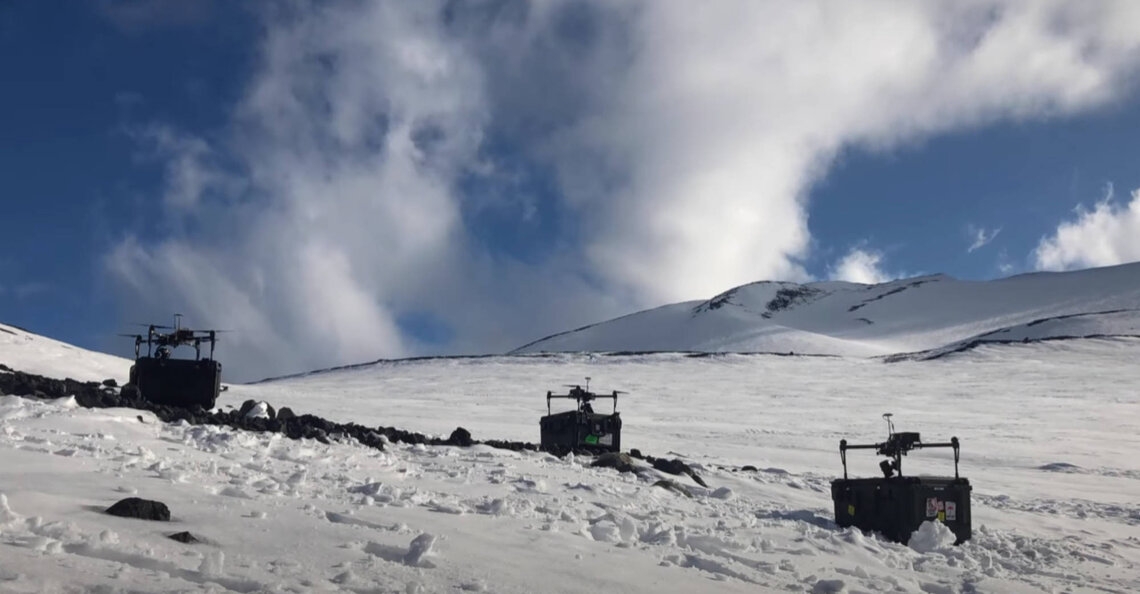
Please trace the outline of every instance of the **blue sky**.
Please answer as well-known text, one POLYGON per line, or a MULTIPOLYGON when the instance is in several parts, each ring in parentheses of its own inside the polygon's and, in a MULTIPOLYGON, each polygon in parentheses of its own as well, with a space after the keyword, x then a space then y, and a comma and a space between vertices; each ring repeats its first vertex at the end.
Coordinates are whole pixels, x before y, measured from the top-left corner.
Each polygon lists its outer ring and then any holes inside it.
POLYGON ((190 324, 232 328, 230 364, 243 379, 382 357, 502 351, 550 333, 667 302, 705 297, 754 279, 875 281, 938 272, 968 279, 987 279, 1041 269, 1081 268, 1140 259, 1139 136, 1140 17, 1134 3, 978 3, 974 6, 872 2, 858 10, 842 5, 716 1, 696 15, 682 2, 294 3, 107 1, 84 3, 52 1, 0 4, 0 179, 4 179, 0 267, 0 321, 90 348, 127 353, 114 334, 182 311, 190 324))

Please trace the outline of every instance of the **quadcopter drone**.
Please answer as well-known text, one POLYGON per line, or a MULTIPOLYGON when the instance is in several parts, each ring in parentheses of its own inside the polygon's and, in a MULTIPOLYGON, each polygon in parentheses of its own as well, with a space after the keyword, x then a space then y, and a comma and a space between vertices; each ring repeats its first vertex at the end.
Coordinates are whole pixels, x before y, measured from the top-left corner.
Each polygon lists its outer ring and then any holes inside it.
POLYGON ((182 314, 175 313, 174 318, 174 326, 151 324, 147 325, 148 330, 146 335, 136 334, 123 334, 119 336, 133 337, 135 341, 135 359, 141 358, 141 346, 145 343, 147 347, 146 354, 147 358, 164 359, 169 359, 175 349, 181 346, 192 346, 195 350, 195 360, 202 360, 201 348, 204 342, 209 345, 209 354, 206 360, 212 360, 218 333, 224 330, 194 330, 182 327, 181 322, 182 314), (165 333, 160 330, 171 330, 165 333))
POLYGON ((617 414, 616 406, 618 394, 623 394, 628 392, 618 390, 614 390, 611 394, 599 394, 589 391, 589 385, 590 377, 586 377, 586 387, 584 388, 579 384, 565 384, 564 387, 570 388, 569 394, 554 394, 550 391, 547 392, 548 415, 552 414, 551 403, 551 399, 572 399, 576 401, 577 405, 577 411, 592 414, 594 413, 591 403, 594 399, 605 398, 613 399, 613 414, 617 414))
POLYGON ((616 409, 618 394, 623 392, 615 390, 608 394, 600 394, 590 391, 588 376, 585 388, 578 384, 565 385, 570 389, 568 394, 558 394, 548 391, 546 395, 548 409, 547 416, 540 418, 541 450, 562 455, 570 451, 611 452, 620 451, 620 435, 622 420, 616 409), (552 413, 551 404, 552 399, 570 399, 576 401, 576 409, 557 413, 552 413), (614 411, 610 414, 596 413, 590 403, 599 398, 613 399, 614 411))
POLYGON ((886 420, 888 427, 888 439, 884 442, 873 444, 850 445, 845 438, 840 441, 840 448, 841 458, 844 469, 844 479, 847 479, 847 461, 846 456, 847 450, 858 449, 873 449, 877 454, 889 458, 880 462, 880 468, 886 478, 890 478, 896 474, 902 477, 901 458, 911 451, 917 449, 937 447, 946 447, 953 448, 955 469, 955 479, 959 476, 958 466, 960 457, 960 444, 957 437, 952 437, 949 442, 941 443, 923 443, 918 432, 895 432, 891 413, 885 413, 882 417, 886 420))
POLYGON ((130 370, 128 383, 134 385, 144 399, 155 403, 186 408, 197 406, 207 410, 213 408, 219 393, 222 389, 221 382, 222 364, 213 358, 219 330, 195 330, 181 326, 181 314, 175 314, 174 326, 147 324, 147 334, 124 334, 135 339, 135 361, 130 370), (195 358, 172 358, 173 350, 183 346, 194 347, 195 358), (202 357, 202 344, 209 344, 209 356, 202 357), (147 348, 144 356, 141 346, 145 343, 147 348))

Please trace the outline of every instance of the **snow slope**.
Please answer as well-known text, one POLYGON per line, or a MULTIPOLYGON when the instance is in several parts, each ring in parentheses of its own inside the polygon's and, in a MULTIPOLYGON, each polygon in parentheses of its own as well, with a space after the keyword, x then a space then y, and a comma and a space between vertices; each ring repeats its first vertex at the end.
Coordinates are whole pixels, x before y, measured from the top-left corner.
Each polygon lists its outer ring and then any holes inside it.
POLYGON ((0 363, 17 370, 61 379, 68 377, 81 381, 100 381, 111 378, 123 384, 127 379, 132 361, 124 358, 79 348, 62 342, 28 332, 17 327, 0 324, 0 363))
POLYGON ((941 274, 870 285, 840 282, 809 283, 761 282, 738 287, 711 299, 667 305, 541 339, 517 349, 516 353, 559 352, 774 352, 852 356, 873 356, 952 348, 977 340, 996 341, 1103 335, 1140 335, 1140 262, 1118 266, 1059 273, 1037 273, 984 282, 960 281, 941 274))
MULTIPOLYGON (((250 397, 339 420, 444 434, 461 424, 477 437, 537 440, 545 390, 590 376, 596 388, 631 390, 619 403, 625 422, 623 444, 655 455, 684 456, 710 486, 648 470, 639 476, 588 467, 588 460, 490 449, 394 445, 381 452, 347 442, 290 441, 279 435, 159 423, 151 414, 127 409, 86 410, 67 400, 43 402, 0 395, 0 592, 771 592, 1140 592, 1140 396, 1135 368, 1140 338, 1114 338, 992 346, 928 361, 728 355, 530 356, 392 362, 232 388, 219 401, 231 407, 250 397), (907 547, 832 525, 828 485, 839 474, 838 440, 878 441, 886 434, 879 413, 893 411, 898 427, 934 440, 956 434, 962 441, 962 471, 973 483, 974 539, 960 547, 947 546, 945 534, 928 525, 907 547), (170 525, 112 517, 100 511, 130 494, 165 501, 174 515, 170 525), (188 546, 165 538, 186 529, 204 542, 188 546), (675 479, 690 496, 653 485, 661 478, 675 479)), ((926 451, 910 455, 903 466, 910 473, 950 473, 948 452, 926 451)), ((877 474, 875 456, 851 454, 853 475, 877 474)), ((68 355, 41 349, 38 354, 59 365, 68 355)))

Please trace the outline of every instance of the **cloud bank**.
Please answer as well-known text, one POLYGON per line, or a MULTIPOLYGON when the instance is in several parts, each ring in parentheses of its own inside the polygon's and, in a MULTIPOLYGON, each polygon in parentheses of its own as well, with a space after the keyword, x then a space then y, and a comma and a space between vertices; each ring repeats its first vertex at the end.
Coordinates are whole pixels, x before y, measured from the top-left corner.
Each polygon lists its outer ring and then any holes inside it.
POLYGON ((704 297, 758 279, 804 280, 812 241, 806 213, 810 190, 846 147, 890 148, 945 132, 1004 120, 1062 116, 1100 107, 1126 94, 1140 46, 1140 5, 1131 1, 1086 3, 1056 1, 832 2, 720 1, 700 5, 679 1, 425 2, 407 3, 294 3, 265 8, 260 65, 223 131, 176 131, 161 123, 152 128, 150 146, 168 162, 165 207, 172 233, 158 240, 126 236, 107 257, 108 268, 122 283, 124 312, 166 314, 173 303, 190 316, 237 330, 231 367, 247 378, 326 365, 431 351, 484 352, 508 349, 548 332, 665 302, 704 297), (406 320, 429 320, 448 329, 447 344, 425 344, 406 320))
POLYGON ((1033 254, 1037 269, 1055 271, 1120 264, 1140 260, 1140 190, 1134 191, 1129 202, 1122 204, 1117 203, 1110 188, 1103 199, 1095 204, 1091 210, 1083 206, 1077 206, 1075 220, 1062 222, 1052 235, 1042 238, 1033 254))

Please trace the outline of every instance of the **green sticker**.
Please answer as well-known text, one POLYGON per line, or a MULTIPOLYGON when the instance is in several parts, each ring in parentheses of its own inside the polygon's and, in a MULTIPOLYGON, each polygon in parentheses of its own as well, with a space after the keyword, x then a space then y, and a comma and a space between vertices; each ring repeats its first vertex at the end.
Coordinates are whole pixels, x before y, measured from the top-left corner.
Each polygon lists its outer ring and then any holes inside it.
POLYGON ((595 445, 598 443, 598 437, 594 435, 589 435, 585 437, 585 443, 595 445))

